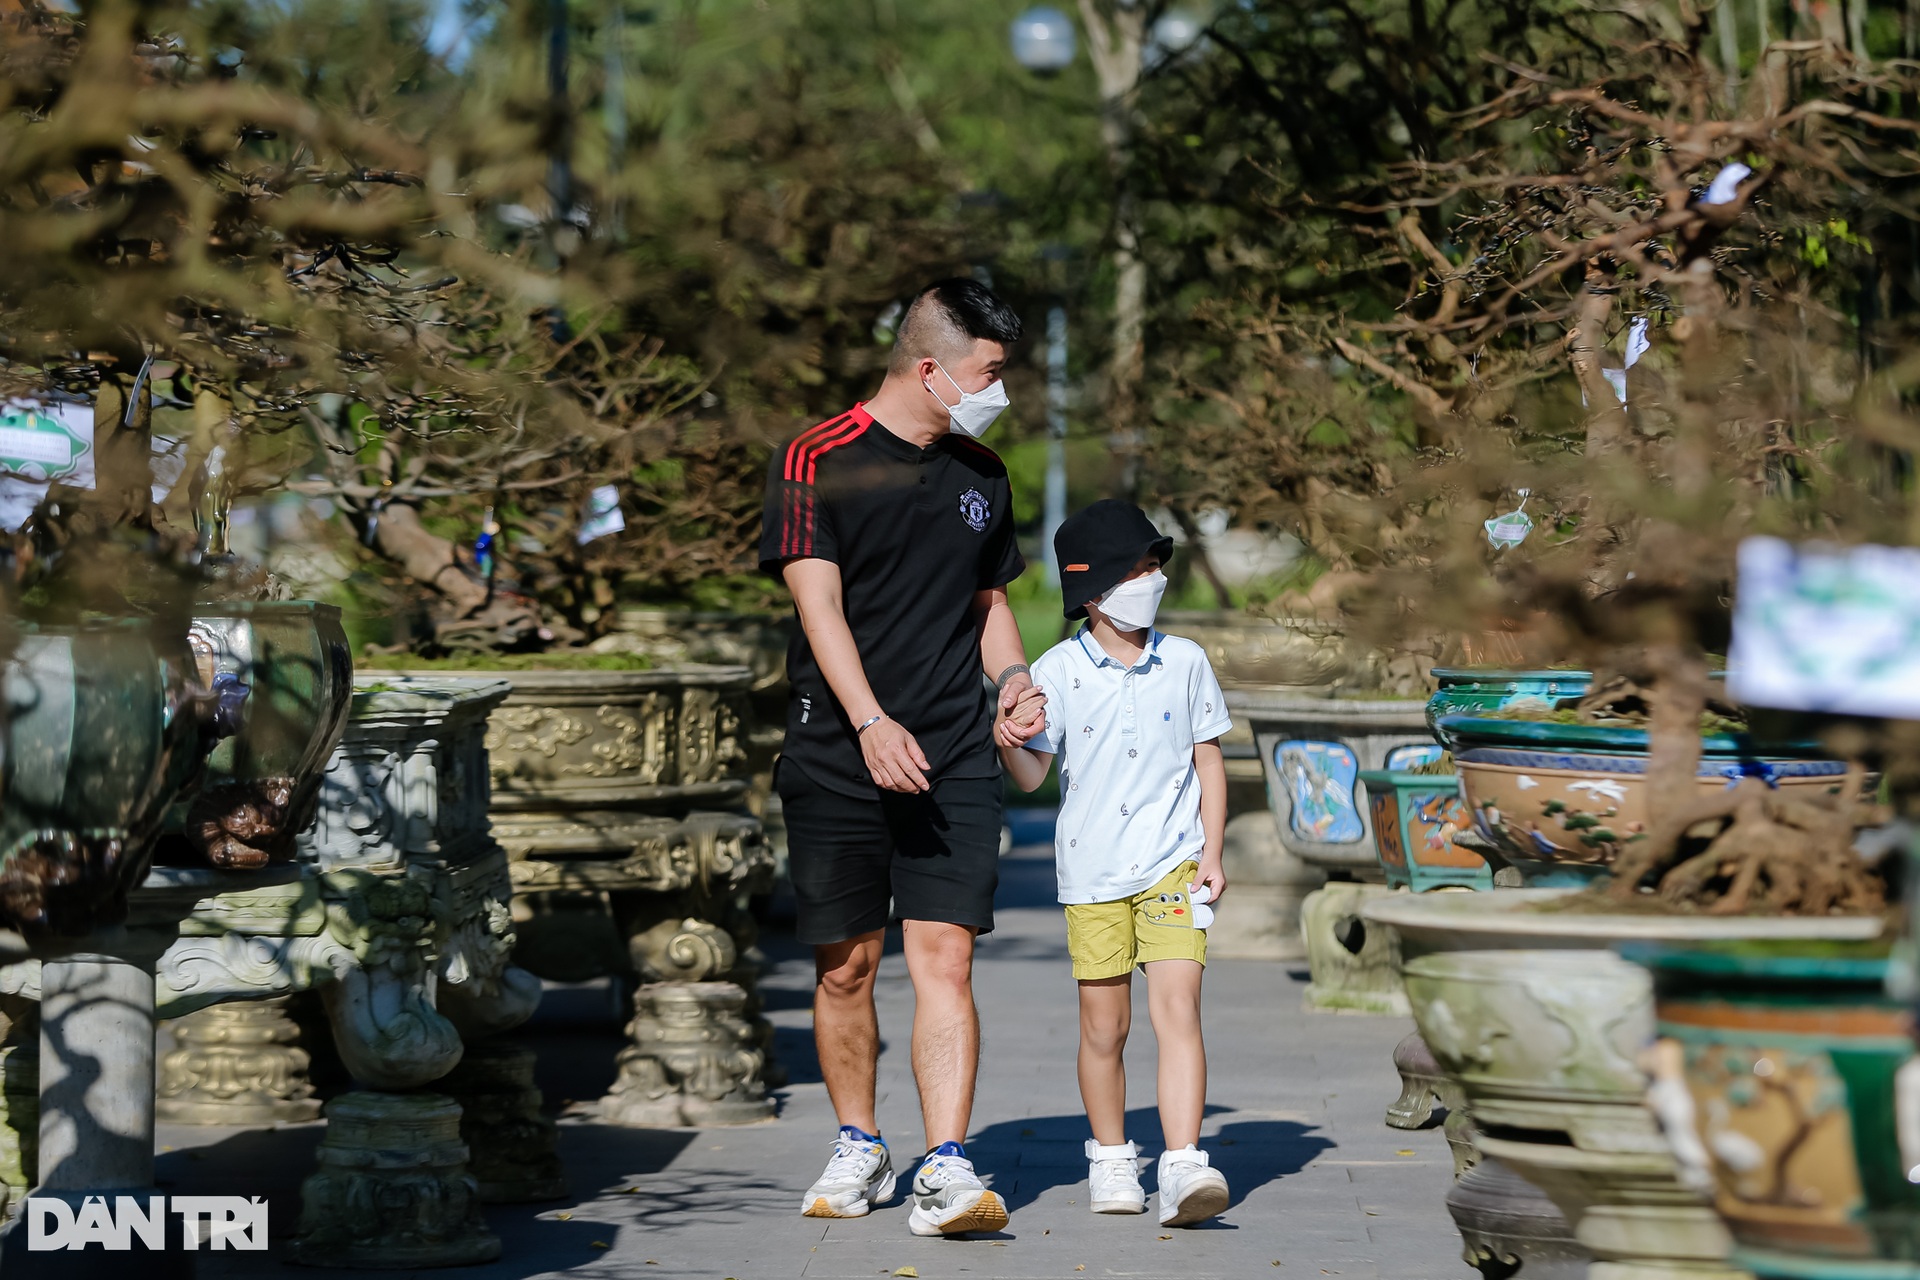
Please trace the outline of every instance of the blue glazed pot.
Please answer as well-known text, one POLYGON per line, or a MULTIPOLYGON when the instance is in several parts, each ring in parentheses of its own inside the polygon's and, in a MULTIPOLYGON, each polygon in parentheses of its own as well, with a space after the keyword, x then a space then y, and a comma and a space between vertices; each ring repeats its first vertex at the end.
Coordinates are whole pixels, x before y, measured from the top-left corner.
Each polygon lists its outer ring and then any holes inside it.
POLYGON ((1389 771, 1363 771, 1360 776, 1368 791, 1377 854, 1389 885, 1424 892, 1440 888, 1491 889, 1492 871, 1481 855, 1455 845, 1453 835, 1472 824, 1456 776, 1389 771))
POLYGON ((1426 705, 1426 718, 1436 737, 1450 749, 1452 745, 1439 728, 1440 717, 1455 714, 1471 714, 1501 709, 1520 700, 1535 699, 1551 704, 1563 698, 1583 696, 1591 684, 1591 673, 1583 670, 1529 670, 1486 668, 1435 668, 1431 671, 1439 686, 1426 705))
MULTIPOLYGON (((1647 797, 1647 733, 1642 729, 1494 719, 1456 713, 1441 717, 1439 730, 1454 743, 1454 757, 1474 829, 1519 873, 1527 887, 1580 886, 1604 874, 1625 846, 1646 836, 1649 820, 1647 797)), ((1847 769, 1844 762, 1820 759, 1817 743, 1769 744, 1762 749, 1743 737, 1705 734, 1697 781, 1703 791, 1715 791, 1746 775, 1783 788, 1832 788, 1847 769)))

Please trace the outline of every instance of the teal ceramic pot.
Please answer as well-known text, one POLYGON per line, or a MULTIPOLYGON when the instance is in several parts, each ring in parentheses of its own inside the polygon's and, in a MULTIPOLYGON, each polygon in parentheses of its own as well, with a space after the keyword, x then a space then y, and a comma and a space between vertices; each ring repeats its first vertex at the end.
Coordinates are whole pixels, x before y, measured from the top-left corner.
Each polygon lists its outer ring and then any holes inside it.
POLYGON ((1689 1109, 1662 1112, 1670 1128, 1692 1122, 1699 1178, 1710 1181, 1714 1204, 1737 1243, 1733 1262, 1765 1280, 1910 1280, 1920 1279, 1920 1187, 1908 1181, 1895 1132, 1896 1073, 1915 1056, 1910 1009, 1887 994, 1885 948, 1830 945, 1741 943, 1715 949, 1623 949, 1654 974, 1658 1035, 1680 1043, 1689 1109))
POLYGON ((166 659, 149 623, 141 619, 109 619, 62 626, 23 624, 0 669, 5 714, 0 723, 0 919, 25 935, 80 935, 125 919, 128 894, 146 875, 157 830, 172 798, 180 761, 199 751, 200 739, 183 663, 166 659))
POLYGON ((1438 739, 1448 748, 1452 746, 1438 726, 1441 716, 1479 713, 1501 709, 1516 702, 1532 699, 1552 705, 1561 699, 1583 697, 1591 684, 1591 673, 1583 670, 1525 670, 1490 668, 1434 668, 1431 673, 1439 686, 1426 705, 1427 721, 1438 739))
POLYGON ((336 607, 307 601, 206 603, 195 605, 190 637, 201 685, 217 693, 226 736, 212 751, 200 790, 176 817, 178 830, 213 867, 248 870, 293 857, 295 837, 314 820, 322 771, 344 731, 352 694, 352 654, 336 607))
MULTIPOLYGON (((1646 731, 1639 729, 1494 719, 1456 713, 1440 717, 1439 730, 1454 743, 1454 757, 1473 827, 1503 861, 1517 869, 1527 887, 1579 886, 1605 873, 1625 846, 1644 837, 1648 827, 1646 731)), ((1823 790, 1837 785, 1845 772, 1845 762, 1819 759, 1817 744, 1770 744, 1763 750, 1742 737, 1706 735, 1697 781, 1702 792, 1717 791, 1743 776, 1756 776, 1779 788, 1823 790)))
POLYGON ((1377 854, 1389 885, 1421 892, 1442 888, 1491 889, 1492 873, 1483 856, 1455 845, 1453 835, 1472 825, 1456 776, 1369 770, 1359 774, 1367 790, 1377 854))

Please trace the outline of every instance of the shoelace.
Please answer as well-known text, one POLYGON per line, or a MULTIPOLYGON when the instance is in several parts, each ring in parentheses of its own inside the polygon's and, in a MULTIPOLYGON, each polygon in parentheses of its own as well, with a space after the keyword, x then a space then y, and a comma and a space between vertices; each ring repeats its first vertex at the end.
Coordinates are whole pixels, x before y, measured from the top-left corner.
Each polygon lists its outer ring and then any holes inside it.
POLYGON ((1132 1159, 1094 1160, 1092 1180, 1097 1190, 1125 1189, 1137 1183, 1137 1174, 1132 1159))
POLYGON ((931 1186, 940 1186, 960 1175, 948 1166, 963 1166, 966 1175, 973 1175, 971 1163, 956 1157, 934 1156, 923 1162, 920 1176, 931 1186))
POLYGON ((823 1175, 823 1181, 837 1177, 859 1177, 864 1179, 870 1171, 868 1163, 874 1157, 874 1148, 863 1144, 852 1143, 836 1138, 833 1143, 834 1151, 823 1175))

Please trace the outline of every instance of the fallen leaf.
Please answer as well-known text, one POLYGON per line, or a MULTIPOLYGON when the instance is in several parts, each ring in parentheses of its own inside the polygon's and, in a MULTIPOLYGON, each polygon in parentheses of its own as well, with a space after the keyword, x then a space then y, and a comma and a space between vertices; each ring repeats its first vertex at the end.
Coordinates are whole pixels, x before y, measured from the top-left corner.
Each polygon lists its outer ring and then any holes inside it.
POLYGON ((603 1250, 612 1248, 610 1244, 603 1241, 596 1240, 590 1242, 590 1247, 603 1250))
POLYGON ((1417 1152, 1412 1149, 1401 1149, 1396 1151, 1396 1155, 1401 1156, 1414 1156, 1417 1152))
POLYGON ((563 1211, 555 1214, 556 1219, 562 1221, 567 1221, 571 1220, 573 1215, 569 1212, 563 1211))
POLYGON ((1222 1138, 1218 1140, 1220 1145, 1236 1145, 1237 1140, 1229 1138, 1222 1138))
POLYGON ((1020 1131, 1022 1136, 1032 1136, 1037 1132, 1031 1128, 1024 1128, 1020 1131))
POLYGON ((1172 1239, 1174 1237, 1170 1234, 1161 1234, 1158 1238, 1163 1241, 1172 1239))
POLYGON ((1043 1235, 1050 1235, 1050 1228, 1043 1230, 1043 1235))
POLYGON ((917 1278, 919 1274, 916 1268, 912 1266, 903 1266, 895 1270, 892 1274, 901 1277, 910 1277, 917 1278))

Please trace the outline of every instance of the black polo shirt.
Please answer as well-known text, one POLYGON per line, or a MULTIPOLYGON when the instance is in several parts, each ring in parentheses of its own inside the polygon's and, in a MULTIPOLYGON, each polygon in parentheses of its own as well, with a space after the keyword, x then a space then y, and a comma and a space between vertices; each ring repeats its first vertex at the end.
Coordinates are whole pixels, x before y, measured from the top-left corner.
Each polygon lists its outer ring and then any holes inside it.
MULTIPOLYGON (((1015 543, 1007 472, 995 453, 967 437, 950 434, 923 449, 896 436, 860 406, 804 432, 775 454, 769 466, 760 550, 761 568, 775 575, 792 558, 819 558, 837 563, 842 576, 844 613, 874 694, 887 715, 913 734, 937 778, 997 777, 1000 765, 990 737, 994 707, 984 683, 973 606, 975 593, 1010 583, 1026 567, 1015 543)), ((792 692, 782 767, 797 767, 818 785, 853 796, 875 796, 852 724, 826 683, 803 630, 796 628, 787 659, 792 692)))

